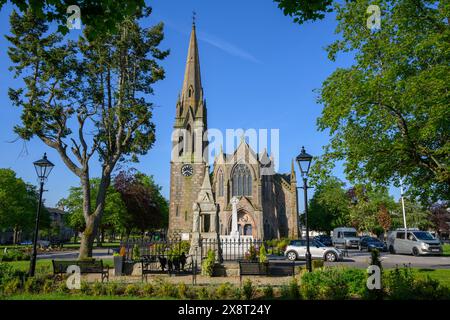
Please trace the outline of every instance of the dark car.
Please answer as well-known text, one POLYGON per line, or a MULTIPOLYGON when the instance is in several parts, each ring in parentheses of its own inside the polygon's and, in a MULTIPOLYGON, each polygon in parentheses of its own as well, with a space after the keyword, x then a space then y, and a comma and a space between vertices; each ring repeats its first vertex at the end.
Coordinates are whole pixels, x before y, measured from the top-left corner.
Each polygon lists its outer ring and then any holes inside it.
POLYGON ((370 251, 374 249, 376 249, 380 251, 387 251, 387 247, 385 243, 378 239, 373 237, 365 236, 366 237, 362 237, 360 241, 359 248, 360 251, 365 250, 370 251))
POLYGON ((316 236, 312 239, 317 240, 322 243, 326 246, 333 246, 332 239, 330 236, 324 235, 318 235, 320 236, 316 236))

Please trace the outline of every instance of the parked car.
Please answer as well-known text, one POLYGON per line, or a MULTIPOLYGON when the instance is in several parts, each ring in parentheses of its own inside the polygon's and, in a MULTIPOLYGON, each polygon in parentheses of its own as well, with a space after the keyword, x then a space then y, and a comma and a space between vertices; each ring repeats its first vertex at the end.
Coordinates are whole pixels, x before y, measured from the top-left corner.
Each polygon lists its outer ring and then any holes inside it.
POLYGON ((330 236, 326 235, 318 235, 320 236, 315 236, 313 239, 318 241, 329 247, 333 246, 332 239, 330 236))
POLYGON ((422 231, 418 229, 408 229, 405 239, 405 229, 398 229, 391 232, 388 236, 388 248, 391 253, 408 254, 412 254, 416 256, 421 255, 441 255, 443 251, 442 246, 439 240, 435 239, 430 233, 426 231, 422 231))
MULTIPOLYGON (((316 240, 310 239, 310 251, 312 259, 321 259, 332 262, 342 260, 343 256, 342 252, 340 250, 330 246, 326 246, 322 243, 316 240)), ((285 252, 285 256, 288 260, 293 261, 300 259, 305 259, 306 255, 306 240, 292 240, 286 248, 285 252)))
POLYGON ((371 251, 374 249, 376 249, 380 251, 387 251, 387 247, 385 243, 375 237, 365 236, 360 239, 359 249, 360 251, 364 250, 371 251))
POLYGON ((342 247, 346 249, 349 248, 358 248, 360 240, 361 239, 357 236, 357 232, 355 228, 343 227, 339 227, 341 228, 335 228, 333 231, 332 241, 334 246, 337 247, 342 247))

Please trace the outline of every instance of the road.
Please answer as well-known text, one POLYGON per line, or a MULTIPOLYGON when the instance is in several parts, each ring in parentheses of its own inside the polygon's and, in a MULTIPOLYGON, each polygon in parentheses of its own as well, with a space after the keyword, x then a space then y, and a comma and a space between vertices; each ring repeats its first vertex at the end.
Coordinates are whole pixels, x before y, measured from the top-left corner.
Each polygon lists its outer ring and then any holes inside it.
MULTIPOLYGON (((385 253, 381 253, 381 260, 384 268, 394 268, 397 266, 402 267, 406 265, 416 268, 439 269, 450 269, 450 257, 434 256, 423 256, 417 257, 410 255, 402 255, 385 253)), ((366 252, 361 252, 357 250, 348 250, 348 257, 344 257, 344 261, 336 262, 325 262, 325 266, 344 266, 360 268, 367 268, 370 261, 370 253, 366 252)), ((277 263, 283 263, 287 261, 284 257, 269 256, 270 260, 277 263)), ((304 265, 305 261, 296 261, 296 265, 304 265)))
MULTIPOLYGON (((410 255, 402 255, 385 253, 381 253, 381 260, 384 268, 394 268, 397 266, 401 267, 405 265, 409 265, 414 268, 445 269, 450 269, 450 257, 434 256, 423 256, 417 257, 410 255)), ((357 250, 348 250, 348 257, 344 257, 344 261, 338 262, 325 262, 325 266, 344 266, 362 268, 367 268, 370 260, 370 253, 366 252, 361 252, 357 250)), ((78 256, 78 251, 74 250, 75 251, 55 252, 53 253, 39 254, 37 258, 40 259, 76 259, 78 256)), ((112 259, 112 251, 105 248, 102 248, 93 250, 94 258, 108 258, 112 259)), ((283 257, 269 255, 269 261, 277 263, 284 263, 288 261, 283 257)), ((296 265, 304 265, 305 261, 296 261, 296 265)))

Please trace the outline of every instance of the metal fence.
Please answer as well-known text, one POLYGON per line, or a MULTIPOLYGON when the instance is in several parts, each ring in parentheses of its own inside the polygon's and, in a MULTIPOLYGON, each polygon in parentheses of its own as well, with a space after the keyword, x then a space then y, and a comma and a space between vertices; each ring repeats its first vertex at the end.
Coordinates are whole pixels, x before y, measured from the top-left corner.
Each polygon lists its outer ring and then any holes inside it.
MULTIPOLYGON (((236 261, 248 259, 252 246, 258 254, 263 243, 268 255, 283 255, 283 251, 278 247, 271 246, 268 242, 247 238, 242 239, 202 239, 199 244, 199 248, 197 252, 202 260, 207 257, 208 251, 220 252, 223 261, 236 261)), ((121 243, 121 247, 125 247, 125 256, 127 260, 132 260, 144 256, 170 257, 174 255, 180 255, 183 251, 186 255, 189 254, 190 241, 183 241, 179 239, 166 240, 162 241, 155 241, 135 239, 131 239, 121 243)))

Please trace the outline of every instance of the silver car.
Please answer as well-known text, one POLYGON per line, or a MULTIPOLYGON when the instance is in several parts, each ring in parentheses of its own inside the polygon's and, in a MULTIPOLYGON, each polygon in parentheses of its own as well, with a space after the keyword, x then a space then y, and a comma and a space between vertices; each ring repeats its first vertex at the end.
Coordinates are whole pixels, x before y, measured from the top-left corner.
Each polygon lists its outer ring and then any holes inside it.
POLYGON ((429 232, 425 231, 421 231, 417 229, 408 229, 405 239, 405 233, 404 229, 398 229, 390 233, 388 237, 388 246, 390 253, 405 254, 413 254, 414 256, 425 255, 442 255, 443 251, 442 245, 439 240, 435 239, 429 232))
MULTIPOLYGON (((342 260, 343 254, 340 250, 333 247, 328 247, 316 240, 310 240, 310 251, 312 259, 321 259, 332 262, 342 260)), ((300 259, 305 259, 306 255, 306 240, 292 240, 286 248, 285 255, 289 261, 294 261, 300 259)))

